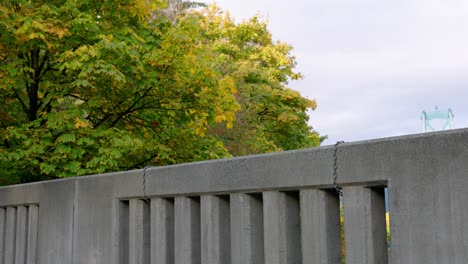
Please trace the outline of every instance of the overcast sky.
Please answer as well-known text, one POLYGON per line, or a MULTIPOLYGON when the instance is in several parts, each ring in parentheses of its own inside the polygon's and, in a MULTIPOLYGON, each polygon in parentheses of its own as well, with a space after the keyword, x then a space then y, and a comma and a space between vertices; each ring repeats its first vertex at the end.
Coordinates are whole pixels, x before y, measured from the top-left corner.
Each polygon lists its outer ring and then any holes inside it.
POLYGON ((455 115, 454 128, 468 127, 468 0, 400 0, 386 1, 364 0, 295 0, 283 1, 249 0, 216 0, 217 4, 230 12, 237 22, 259 13, 269 20, 270 30, 275 38, 293 45, 298 64, 298 70, 304 74, 305 79, 289 83, 289 87, 300 91, 303 96, 317 100, 318 108, 310 114, 310 123, 318 132, 329 137, 325 144, 332 144, 339 140, 350 141, 418 133, 422 131, 421 111, 425 110, 429 112, 437 105, 442 111, 451 107, 455 115))

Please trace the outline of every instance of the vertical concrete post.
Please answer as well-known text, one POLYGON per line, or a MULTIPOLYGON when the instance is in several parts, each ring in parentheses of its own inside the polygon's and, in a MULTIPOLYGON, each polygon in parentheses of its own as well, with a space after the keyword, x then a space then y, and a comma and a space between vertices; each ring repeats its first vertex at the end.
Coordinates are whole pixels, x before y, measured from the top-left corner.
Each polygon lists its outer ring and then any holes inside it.
POLYGON ((201 233, 202 237, 201 244, 201 251, 202 263, 219 264, 227 264, 231 263, 230 254, 230 214, 229 201, 226 200, 218 196, 209 195, 201 196, 201 233))
POLYGON ((170 200, 162 198, 153 198, 151 204, 151 264, 174 264, 174 203, 170 200))
POLYGON ((4 257, 4 264, 14 264, 15 251, 15 247, 16 241, 15 243, 16 223, 16 208, 14 207, 7 207, 6 212, 6 225, 5 234, 4 257))
POLYGON ((38 223, 38 215, 39 207, 36 205, 30 205, 28 209, 28 222, 27 247, 26 260, 26 264, 36 264, 37 252, 37 245, 38 223))
POLYGON ((24 264, 26 259, 26 250, 27 240, 26 242, 27 234, 28 230, 27 229, 28 212, 26 207, 24 206, 18 206, 17 209, 16 227, 15 256, 15 263, 18 264, 24 264))
POLYGON ((145 201, 138 199, 131 199, 129 206, 129 263, 134 264, 149 264, 150 255, 149 246, 149 213, 148 206, 145 201))
POLYGON ((129 220, 130 214, 129 209, 130 205, 129 201, 124 200, 120 200, 116 202, 117 216, 114 223, 118 230, 115 235, 116 243, 115 247, 116 251, 113 256, 113 263, 124 264, 129 264, 129 237, 130 239, 129 232, 129 220))
POLYGON ((175 263, 192 264, 201 264, 200 245, 201 240, 200 235, 200 205, 199 200, 186 197, 175 197, 175 263))
POLYGON ((340 208, 338 194, 333 191, 329 191, 314 189, 301 190, 300 194, 302 242, 302 249, 303 263, 326 264, 342 264, 341 249, 340 208))
POLYGON ((375 189, 357 186, 347 187, 343 189, 344 197, 344 215, 345 227, 346 259, 346 264, 388 264, 388 254, 386 238, 385 206, 384 195, 384 189, 375 189))
POLYGON ((264 202, 264 217, 265 263, 272 264, 298 264, 302 263, 301 248, 300 220, 299 205, 299 200, 297 196, 289 195, 283 192, 270 191, 272 192, 263 192, 264 202))
POLYGON ((261 196, 257 194, 253 195, 236 193, 230 195, 231 233, 231 264, 253 264, 264 263, 263 226, 263 204, 261 196))
POLYGON ((5 208, 0 208, 0 263, 3 263, 4 255, 4 248, 5 230, 5 217, 6 213, 5 208))

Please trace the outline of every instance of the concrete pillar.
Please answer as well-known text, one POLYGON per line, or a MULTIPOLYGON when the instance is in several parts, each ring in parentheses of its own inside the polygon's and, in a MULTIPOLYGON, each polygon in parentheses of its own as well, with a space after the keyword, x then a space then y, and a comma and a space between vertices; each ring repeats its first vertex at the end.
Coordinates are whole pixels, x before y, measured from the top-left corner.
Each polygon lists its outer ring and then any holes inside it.
POLYGON ((14 207, 7 207, 6 212, 6 225, 5 234, 4 257, 4 264, 14 264, 15 251, 15 247, 16 223, 16 208, 14 207))
POLYGON ((17 209, 16 228, 15 251, 15 263, 18 264, 24 264, 26 260, 26 250, 27 240, 26 242, 27 234, 28 230, 27 229, 28 212, 27 207, 23 206, 18 206, 17 209))
POLYGON ((28 209, 28 222, 27 247, 26 260, 26 264, 36 264, 37 252, 37 247, 38 225, 38 221, 39 207, 36 205, 30 205, 28 209))
POLYGON ((209 195, 201 196, 201 251, 202 263, 219 264, 227 264, 231 263, 230 248, 230 217, 229 198, 225 199, 218 196, 209 195))
POLYGON ((182 197, 175 197, 175 263, 192 264, 200 264, 201 262, 200 244, 201 240, 200 227, 200 201, 194 198, 182 197))
POLYGON ((253 195, 247 194, 237 194, 230 194, 231 230, 231 264, 259 264, 264 263, 263 226, 263 204, 261 195, 257 194, 253 195))
POLYGON ((343 188, 344 198, 343 197, 344 205, 345 237, 346 251, 346 264, 388 264, 388 254, 386 238, 385 206, 384 189, 374 189, 357 186, 343 188))
POLYGON ((300 218, 299 207, 299 198, 297 194, 289 194, 282 192, 271 191, 263 193, 264 201, 264 227, 265 263, 272 264, 298 264, 302 263, 301 248, 300 218))
POLYGON ((132 199, 129 203, 129 263, 134 264, 150 264, 150 252, 149 245, 150 247, 149 236, 149 208, 148 204, 144 201, 140 199, 132 199))
POLYGON ((341 249, 340 210, 338 194, 334 191, 329 191, 314 189, 307 189, 300 192, 302 243, 302 249, 303 263, 326 264, 342 264, 341 249))
POLYGON ((161 198, 153 198, 151 204, 151 264, 174 264, 174 204, 173 200, 161 198))
POLYGON ((116 245, 117 252, 114 254, 114 258, 113 263, 124 264, 129 264, 129 213, 130 215, 129 208, 129 201, 120 200, 117 204, 117 214, 118 216, 115 223, 118 228, 118 233, 116 237, 117 244, 116 245))
POLYGON ((4 248, 5 230, 5 220, 6 212, 5 208, 0 208, 0 263, 3 263, 4 255, 4 248))

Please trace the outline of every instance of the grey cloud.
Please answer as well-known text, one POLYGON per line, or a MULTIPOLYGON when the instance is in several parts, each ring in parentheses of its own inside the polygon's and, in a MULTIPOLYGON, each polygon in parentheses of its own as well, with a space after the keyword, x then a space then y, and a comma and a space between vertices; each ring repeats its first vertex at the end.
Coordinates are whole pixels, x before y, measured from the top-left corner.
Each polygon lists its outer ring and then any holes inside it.
POLYGON ((310 114, 310 124, 318 131, 329 136, 327 143, 331 144, 338 140, 351 141, 421 132, 421 122, 419 118, 422 110, 430 110, 437 104, 442 110, 450 107, 455 111, 455 127, 468 127, 468 0, 400 0, 390 1, 358 0, 295 0, 291 1, 231 0, 221 0, 219 5, 228 9, 239 20, 253 15, 258 12, 268 17, 274 37, 294 45, 299 69, 305 76, 304 80, 292 82, 289 86, 300 91, 305 97, 317 99, 318 109, 310 114))

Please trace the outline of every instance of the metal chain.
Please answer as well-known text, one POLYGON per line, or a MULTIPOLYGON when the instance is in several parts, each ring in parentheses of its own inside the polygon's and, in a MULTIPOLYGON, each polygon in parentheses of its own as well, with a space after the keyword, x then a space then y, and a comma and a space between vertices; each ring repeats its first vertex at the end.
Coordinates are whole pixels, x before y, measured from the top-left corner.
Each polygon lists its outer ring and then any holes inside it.
POLYGON ((149 199, 146 194, 146 173, 147 169, 151 168, 153 166, 145 166, 143 169, 143 179, 142 183, 143 195, 143 199, 145 202, 149 202, 149 199))
POLYGON ((334 146, 334 151, 333 170, 333 183, 334 187, 337 192, 339 196, 343 196, 342 187, 339 186, 337 182, 338 176, 338 153, 339 145, 345 142, 343 141, 338 141, 334 146))
MULTIPOLYGON (((333 184, 335 189, 340 196, 343 196, 342 189, 338 184, 337 182, 338 176, 338 153, 339 145, 345 142, 343 141, 339 141, 335 143, 334 148, 333 172, 333 184)), ((147 169, 151 168, 153 166, 147 166, 143 168, 143 179, 142 184, 143 194, 143 198, 147 203, 149 200, 146 194, 146 173, 147 169)))

